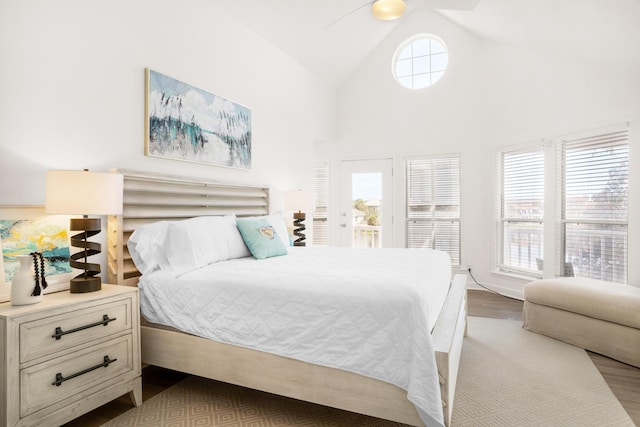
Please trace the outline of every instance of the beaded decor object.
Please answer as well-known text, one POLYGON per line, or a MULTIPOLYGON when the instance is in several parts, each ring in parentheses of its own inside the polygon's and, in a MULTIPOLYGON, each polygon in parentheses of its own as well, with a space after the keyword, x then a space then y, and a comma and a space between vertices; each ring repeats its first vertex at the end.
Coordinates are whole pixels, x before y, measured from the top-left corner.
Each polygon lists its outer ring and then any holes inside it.
POLYGON ((42 291, 48 287, 45 276, 44 257, 41 252, 31 252, 30 254, 33 258, 35 286, 31 296, 37 296, 41 295, 42 291))

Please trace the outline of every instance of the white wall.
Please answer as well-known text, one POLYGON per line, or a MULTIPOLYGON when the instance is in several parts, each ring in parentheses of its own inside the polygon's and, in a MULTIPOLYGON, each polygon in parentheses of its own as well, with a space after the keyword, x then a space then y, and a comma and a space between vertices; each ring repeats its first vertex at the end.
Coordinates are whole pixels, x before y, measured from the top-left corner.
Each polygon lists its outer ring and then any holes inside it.
MULTIPOLYGON (((493 273, 495 248, 495 152, 500 147, 640 118, 640 87, 635 76, 592 64, 583 64, 569 58, 482 41, 434 12, 426 10, 413 14, 371 55, 340 89, 338 95, 338 136, 333 143, 315 144, 316 160, 329 160, 335 176, 341 159, 389 157, 395 158, 397 189, 403 187, 402 159, 407 155, 422 155, 460 153, 462 166, 462 263, 472 266, 474 274, 481 283, 490 283, 509 294, 520 297, 523 281, 493 273), (398 86, 391 73, 391 60, 397 45, 416 33, 432 33, 443 39, 448 46, 450 58, 447 72, 439 82, 430 88, 413 92, 398 86)), ((394 234, 404 234, 404 201, 395 195, 394 234)), ((331 220, 334 225, 338 223, 339 184, 333 179, 331 220)), ((640 269, 634 266, 632 256, 640 255, 640 250, 630 248, 630 281, 640 282, 640 269)), ((630 224, 630 243, 640 240, 638 225, 630 224)), ((631 188, 640 188, 640 176, 636 173, 632 178, 631 188)), ((640 211, 632 206, 631 219, 640 218, 640 211)), ((333 242, 337 242, 337 227, 333 226, 331 236, 333 242)), ((636 138, 632 142, 632 156, 640 141, 636 138)), ((405 240, 395 238, 396 246, 402 246, 405 240)), ((639 160, 632 158, 632 165, 639 160)))
POLYGON ((115 0, 107 2, 29 0, 17 1, 1 0, 0 6, 0 205, 40 205, 44 204, 45 172, 51 169, 89 169, 95 171, 123 168, 201 177, 217 180, 268 185, 272 188, 272 209, 281 209, 281 190, 311 187, 311 156, 314 139, 332 138, 335 131, 335 91, 314 78, 307 70, 227 15, 211 0, 190 0, 183 2, 167 0, 115 0), (252 169, 248 171, 154 158, 144 156, 144 70, 145 66, 251 108, 253 121, 252 169))

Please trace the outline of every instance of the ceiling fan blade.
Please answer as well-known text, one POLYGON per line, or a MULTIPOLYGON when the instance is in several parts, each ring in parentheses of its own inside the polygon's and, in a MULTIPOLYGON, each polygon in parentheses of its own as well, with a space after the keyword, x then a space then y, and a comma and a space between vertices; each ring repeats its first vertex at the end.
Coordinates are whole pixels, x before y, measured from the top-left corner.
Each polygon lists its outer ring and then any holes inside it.
POLYGON ((328 28, 332 26, 351 15, 363 8, 372 4, 371 0, 369 0, 345 14, 333 21, 328 24, 322 28, 323 30, 328 28))
POLYGON ((408 0, 408 4, 417 6, 418 7, 426 7, 432 9, 461 10, 471 10, 475 9, 480 0, 408 0))
MULTIPOLYGON (((409 9, 411 9, 423 7, 432 9, 455 10, 473 10, 478 4, 480 0, 405 0, 409 9)), ((334 25, 364 8, 373 4, 374 0, 367 0, 367 1, 331 22, 321 28, 324 30, 334 25)))

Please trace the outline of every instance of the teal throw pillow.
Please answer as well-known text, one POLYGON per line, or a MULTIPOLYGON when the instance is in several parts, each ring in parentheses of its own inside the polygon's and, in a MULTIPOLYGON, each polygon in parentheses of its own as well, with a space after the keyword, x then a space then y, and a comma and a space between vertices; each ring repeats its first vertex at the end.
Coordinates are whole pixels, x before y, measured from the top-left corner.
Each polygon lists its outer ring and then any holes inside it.
POLYGON ((263 259, 287 254, 288 252, 281 238, 277 234, 275 229, 268 219, 249 219, 237 218, 237 225, 244 241, 254 258, 259 259, 263 259))

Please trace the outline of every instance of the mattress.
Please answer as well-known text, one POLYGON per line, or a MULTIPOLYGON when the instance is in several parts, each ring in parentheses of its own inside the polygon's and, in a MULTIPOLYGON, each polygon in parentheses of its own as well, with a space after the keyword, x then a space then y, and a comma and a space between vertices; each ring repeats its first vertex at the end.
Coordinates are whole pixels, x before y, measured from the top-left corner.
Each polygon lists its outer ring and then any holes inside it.
POLYGON ((440 390, 431 333, 448 292, 451 276, 451 263, 447 253, 426 249, 307 248, 291 248, 289 255, 259 260, 248 257, 220 262, 180 275, 164 270, 142 275, 139 284, 142 315, 151 322, 168 326, 202 337, 343 370, 385 381, 407 390, 407 397, 415 405, 426 426, 443 425, 440 390))

